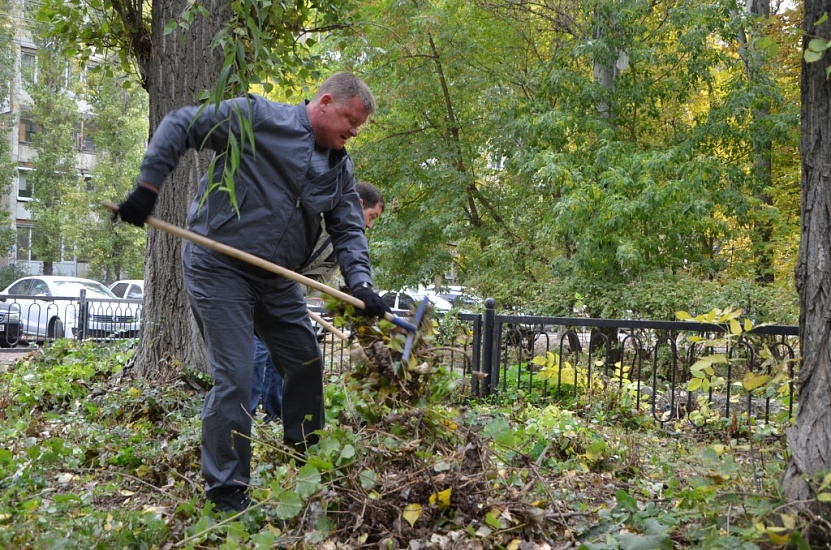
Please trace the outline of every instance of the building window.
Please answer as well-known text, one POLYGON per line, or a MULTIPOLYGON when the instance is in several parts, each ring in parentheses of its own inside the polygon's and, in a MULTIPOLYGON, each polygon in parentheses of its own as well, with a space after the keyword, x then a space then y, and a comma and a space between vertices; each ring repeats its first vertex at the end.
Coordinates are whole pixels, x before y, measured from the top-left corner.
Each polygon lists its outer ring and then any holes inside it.
POLYGON ((95 152, 95 144, 93 138, 93 132, 91 126, 86 125, 84 129, 83 140, 83 146, 82 150, 86 152, 95 152))
POLYGON ((17 231, 16 261, 39 261, 38 256, 31 251, 32 234, 33 228, 25 226, 18 226, 17 231))
POLYGON ((84 121, 84 122, 75 124, 73 131, 73 138, 76 144, 77 150, 85 152, 95 152, 95 146, 93 136, 94 131, 90 122, 84 121))
POLYGON ((80 123, 75 123, 73 129, 73 139, 75 144, 76 150, 82 150, 82 131, 80 123))
POLYGON ((36 133, 36 126, 33 120, 27 116, 21 115, 19 127, 19 142, 23 144, 27 144, 31 143, 33 138, 36 133))
POLYGON ((94 133, 94 129, 92 124, 89 120, 82 121, 82 135, 82 151, 89 152, 95 152, 95 146, 93 138, 94 133))
POLYGON ((0 97, 0 113, 6 113, 11 111, 11 82, 5 83, 0 87, 0 91, 3 93, 3 97, 0 97))
POLYGON ((35 53, 25 51, 21 53, 21 73, 24 79, 30 82, 37 83, 37 57, 35 53))
POLYGON ((33 196, 33 187, 28 180, 28 174, 29 170, 18 169, 18 187, 17 198, 20 200, 30 200, 33 196))

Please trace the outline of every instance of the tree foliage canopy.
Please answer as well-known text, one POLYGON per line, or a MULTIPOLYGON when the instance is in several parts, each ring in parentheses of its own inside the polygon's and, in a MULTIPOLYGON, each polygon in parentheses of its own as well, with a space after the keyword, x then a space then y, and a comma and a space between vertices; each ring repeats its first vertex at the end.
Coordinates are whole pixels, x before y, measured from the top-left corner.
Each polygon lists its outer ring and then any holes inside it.
MULTIPOLYGON (((507 305, 537 303, 549 311, 569 311, 578 287, 596 314, 625 315, 632 309, 599 306, 609 296, 591 293, 593 288, 615 289, 620 302, 628 285, 662 277, 725 282, 742 275, 752 279, 761 266, 754 233, 761 222, 773 225, 773 242, 790 244, 796 227, 792 209, 798 172, 791 152, 796 144, 797 105, 792 75, 795 51, 786 57, 776 48, 777 40, 786 44, 793 21, 781 15, 760 24, 729 2, 710 4, 681 0, 670 2, 552 2, 543 4, 447 2, 373 2, 360 7, 354 39, 328 41, 343 66, 369 76, 377 91, 382 110, 353 150, 360 176, 381 185, 392 208, 372 237, 380 281, 389 286, 429 282, 454 266, 461 281, 507 305), (762 137, 773 140, 775 189, 754 174, 754 144, 762 137), (745 61, 753 57, 758 76, 749 80, 745 61), (759 201, 763 193, 775 196, 771 205, 759 201), (739 41, 738 36, 756 36, 755 41, 739 41)), ((792 288, 790 273, 793 258, 779 255, 778 284, 792 288)), ((646 309, 641 314, 666 316, 672 312, 646 309)))

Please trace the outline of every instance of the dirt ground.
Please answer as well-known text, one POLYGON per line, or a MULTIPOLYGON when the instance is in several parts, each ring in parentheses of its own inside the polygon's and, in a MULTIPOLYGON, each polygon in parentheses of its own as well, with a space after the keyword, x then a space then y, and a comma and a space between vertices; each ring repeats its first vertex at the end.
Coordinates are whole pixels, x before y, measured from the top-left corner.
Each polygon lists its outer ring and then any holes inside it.
POLYGON ((5 348, 0 348, 0 372, 5 370, 4 366, 12 364, 32 351, 32 348, 25 346, 27 347, 5 348))

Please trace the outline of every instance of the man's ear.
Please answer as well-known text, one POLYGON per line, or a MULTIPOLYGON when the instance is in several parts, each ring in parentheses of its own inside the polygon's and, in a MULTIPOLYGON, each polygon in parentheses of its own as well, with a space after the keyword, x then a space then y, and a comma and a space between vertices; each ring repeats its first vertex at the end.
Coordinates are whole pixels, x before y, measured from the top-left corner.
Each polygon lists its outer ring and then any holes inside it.
POLYGON ((364 207, 364 202, 362 198, 359 198, 360 203, 362 207, 363 209, 364 207))

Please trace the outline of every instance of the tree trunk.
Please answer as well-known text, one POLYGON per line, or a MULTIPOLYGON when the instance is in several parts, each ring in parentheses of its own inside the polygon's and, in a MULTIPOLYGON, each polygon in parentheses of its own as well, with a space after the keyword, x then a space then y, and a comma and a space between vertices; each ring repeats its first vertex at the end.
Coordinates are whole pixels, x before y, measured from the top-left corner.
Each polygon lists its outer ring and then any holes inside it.
MULTIPOLYGON (((816 476, 831 469, 831 415, 827 413, 831 400, 831 111, 831 82, 826 77, 826 69, 831 63, 831 57, 827 50, 820 61, 809 63, 802 61, 801 90, 801 148, 802 158, 801 205, 802 219, 799 258, 796 270, 796 283, 800 300, 800 346, 803 358, 798 381, 799 406, 795 426, 786 432, 792 457, 783 479, 783 491, 788 498, 807 502, 806 506, 821 517, 831 517, 831 507, 816 500, 816 476)), ((806 0, 803 47, 815 36, 831 37, 831 24, 827 21, 816 28, 813 24, 831 9, 831 0, 806 0)), ((817 529, 808 534, 811 546, 825 545, 830 537, 817 529)))
MULTIPOLYGON (((135 361, 136 374, 150 378, 162 368, 183 365, 206 372, 208 368, 203 343, 189 307, 182 280, 181 254, 182 242, 177 238, 153 229, 148 229, 145 257, 145 294, 143 300, 143 330, 135 361)), ((197 103, 198 94, 204 89, 213 89, 223 63, 221 52, 211 51, 210 40, 229 19, 228 5, 224 3, 209 3, 204 6, 212 12, 206 20, 198 16, 188 29, 165 35, 164 28, 167 22, 178 17, 189 4, 189 0, 155 0, 152 9, 152 51, 146 71, 149 97, 151 135, 162 119, 170 110, 197 103)), ((199 176, 207 169, 209 155, 189 152, 183 158, 162 189, 154 213, 157 218, 184 227, 189 204, 196 192, 199 176)))
MULTIPOLYGON (((755 195, 761 205, 755 209, 760 217, 755 222, 755 228, 752 237, 755 251, 756 269, 756 282, 763 283, 774 283, 773 270, 773 253, 771 245, 772 229, 772 221, 766 217, 765 210, 772 206, 773 200, 768 191, 772 184, 772 169, 771 156, 773 144, 766 132, 757 130, 752 137, 754 162, 752 174, 755 181, 755 195)), ((747 3, 748 13, 751 17, 750 42, 744 29, 739 30, 739 51, 745 66, 746 77, 750 83, 757 83, 769 77, 763 73, 764 56, 762 52, 753 49, 749 43, 761 36, 759 20, 771 17, 770 0, 753 0, 747 3)), ((770 106, 766 103, 753 109, 752 118, 757 128, 764 128, 763 123, 770 115, 770 106)))

